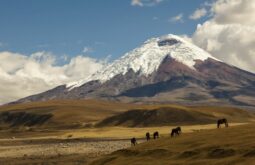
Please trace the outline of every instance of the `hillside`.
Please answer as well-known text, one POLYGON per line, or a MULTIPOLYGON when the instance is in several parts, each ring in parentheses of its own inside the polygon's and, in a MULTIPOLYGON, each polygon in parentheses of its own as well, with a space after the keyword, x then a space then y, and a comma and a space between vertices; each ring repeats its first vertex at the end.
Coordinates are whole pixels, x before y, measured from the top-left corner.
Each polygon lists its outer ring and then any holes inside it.
POLYGON ((140 109, 131 110, 106 118, 95 125, 99 127, 106 126, 116 126, 139 127, 157 126, 180 125, 204 124, 212 123, 216 123, 214 122, 219 118, 223 118, 223 117, 227 118, 232 121, 237 122, 247 121, 253 117, 249 112, 237 108, 225 107, 219 107, 213 106, 209 107, 203 106, 205 107, 195 107, 197 106, 190 107, 178 106, 180 107, 165 106, 149 109, 144 108, 140 109))
POLYGON ((168 134, 157 140, 152 140, 148 142, 142 143, 136 146, 114 152, 113 153, 102 157, 90 164, 93 165, 159 165, 165 164, 163 165, 199 165, 206 164, 210 165, 223 164, 239 165, 244 164, 249 165, 253 165, 255 160, 255 153, 254 144, 255 134, 254 123, 252 124, 239 126, 212 130, 202 130, 198 132, 190 133, 183 133, 180 137, 170 138, 168 134))
POLYGON ((50 100, 52 101, 36 102, 8 105, 0 107, 0 118, 1 128, 21 127, 50 128, 55 129, 59 128, 63 129, 93 127, 95 123, 97 127, 113 126, 134 127, 161 126, 174 125, 178 124, 182 125, 215 123, 216 119, 224 117, 228 118, 232 122, 245 122, 250 120, 253 116, 250 112, 237 108, 209 106, 183 106, 171 104, 155 104, 151 105, 137 104, 127 104, 110 101, 94 100, 50 100))
POLYGON ((100 70, 96 73, 82 79, 78 81, 66 84, 60 84, 56 87, 47 91, 14 101, 12 104, 31 102, 43 101, 55 99, 99 99, 110 100, 133 103, 163 103, 189 105, 222 105, 255 106, 255 95, 253 91, 255 90, 255 74, 249 72, 228 64, 215 58, 207 52, 202 49, 178 36, 171 34, 149 39, 141 45, 125 54, 100 70))
POLYGON ((0 119, 1 127, 8 127, 13 125, 20 126, 32 126, 48 127, 71 128, 77 128, 86 126, 86 124, 90 124, 96 122, 112 115, 135 107, 134 105, 107 101, 85 100, 50 100, 52 101, 37 102, 0 106, 0 119), (39 123, 33 120, 41 121, 45 116, 49 116, 48 118, 39 123), (31 124, 28 123, 35 123, 31 124))

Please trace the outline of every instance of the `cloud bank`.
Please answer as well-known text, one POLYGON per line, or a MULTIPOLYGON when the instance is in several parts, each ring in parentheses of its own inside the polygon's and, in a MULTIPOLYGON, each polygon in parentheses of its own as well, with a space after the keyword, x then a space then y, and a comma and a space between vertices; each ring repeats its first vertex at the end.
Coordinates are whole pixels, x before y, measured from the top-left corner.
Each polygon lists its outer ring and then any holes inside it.
POLYGON ((0 80, 1 84, 0 89, 1 94, 0 97, 0 104, 6 103, 17 99, 47 90, 59 85, 78 80, 96 72, 104 66, 105 62, 104 60, 100 61, 92 58, 81 55, 79 55, 71 59, 67 64, 60 66, 56 65, 57 61, 53 54, 46 52, 37 52, 28 56, 16 53, 10 52, 0 52, 0 80))
POLYGON ((218 0, 212 4, 210 9, 212 17, 201 25, 199 24, 197 28, 192 37, 192 41, 199 46, 211 53, 211 54, 225 62, 255 73, 255 16, 255 1, 251 0, 218 0))

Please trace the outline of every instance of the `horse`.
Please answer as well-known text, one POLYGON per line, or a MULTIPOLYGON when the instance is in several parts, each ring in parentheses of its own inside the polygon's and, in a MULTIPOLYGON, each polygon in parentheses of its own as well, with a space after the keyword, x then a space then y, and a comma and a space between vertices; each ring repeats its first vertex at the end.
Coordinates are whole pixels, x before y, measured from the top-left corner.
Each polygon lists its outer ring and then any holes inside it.
POLYGON ((150 133, 148 131, 146 134, 146 140, 149 141, 150 139, 150 133))
POLYGON ((157 130, 155 133, 154 131, 153 138, 155 139, 159 138, 159 132, 157 130))
POLYGON ((135 137, 134 136, 131 140, 131 147, 133 145, 134 147, 137 143, 137 141, 135 137))
POLYGON ((172 129, 171 133, 171 137, 175 136, 173 135, 178 135, 179 136, 181 132, 181 127, 177 127, 173 129, 172 129))
POLYGON ((221 124, 225 124, 225 127, 228 127, 228 122, 226 118, 222 118, 224 119, 219 119, 217 122, 217 128, 221 128, 220 127, 221 124))

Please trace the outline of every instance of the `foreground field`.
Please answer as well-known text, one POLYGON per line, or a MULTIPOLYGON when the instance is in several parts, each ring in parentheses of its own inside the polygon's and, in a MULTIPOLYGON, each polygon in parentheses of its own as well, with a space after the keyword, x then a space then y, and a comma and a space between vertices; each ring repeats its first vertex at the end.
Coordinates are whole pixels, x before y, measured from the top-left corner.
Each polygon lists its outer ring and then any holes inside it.
POLYGON ((254 122, 254 115, 253 111, 249 111, 244 108, 212 106, 184 106, 168 104, 143 105, 141 104, 128 104, 115 102, 95 100, 52 100, 53 101, 27 103, 14 105, 8 105, 0 107, 0 164, 18 164, 31 165, 42 164, 46 165, 51 164, 65 165, 66 164, 74 165, 95 164, 174 164, 187 164, 193 162, 196 164, 207 162, 228 162, 235 163, 239 160, 250 161, 253 154, 253 140, 255 131, 252 130, 254 125, 246 124, 254 122), (216 130, 216 120, 220 118, 227 118, 231 127, 227 129, 216 130), (184 132, 181 137, 170 139, 169 134, 171 129, 177 126, 181 126, 184 132), (156 131, 160 132, 160 139, 144 143, 144 137, 146 132, 152 133, 156 131), (130 148, 130 137, 137 137, 139 146, 130 148), (101 160, 94 160, 98 158, 102 156, 101 160), (216 157, 221 159, 216 161, 216 157))
POLYGON ((212 165, 216 164, 227 165, 233 165, 238 164, 253 165, 255 161, 255 142, 254 144, 255 136, 255 124, 248 124, 245 125, 227 128, 208 130, 204 130, 197 132, 183 134, 179 137, 172 138, 168 137, 163 137, 157 140, 153 140, 148 142, 142 143, 134 147, 117 151, 109 155, 103 157, 98 160, 93 162, 92 165, 131 165, 169 165, 181 165, 181 164, 185 165, 189 164, 196 165, 205 165, 203 164, 212 165))
MULTIPOLYGON (((147 131, 152 132, 156 130, 160 132, 161 139, 169 138, 169 132, 172 127, 169 127, 158 127, 136 128, 113 127, 103 128, 85 129, 65 130, 54 132, 14 132, 16 133, 8 132, 1 132, 0 147, 0 164, 23 164, 27 165, 36 164, 60 164, 58 165, 67 164, 83 165, 87 164, 101 156, 112 152, 130 147, 130 138, 134 136, 138 138, 138 143, 142 144, 144 141, 144 135, 147 131)), ((204 125, 183 126, 183 136, 195 135, 198 132, 204 132, 204 131, 217 128, 215 124, 210 124, 204 125)), ((246 125, 246 123, 230 123, 231 127, 238 127, 241 125, 246 125)), ((159 142, 157 140, 153 142, 159 142)))

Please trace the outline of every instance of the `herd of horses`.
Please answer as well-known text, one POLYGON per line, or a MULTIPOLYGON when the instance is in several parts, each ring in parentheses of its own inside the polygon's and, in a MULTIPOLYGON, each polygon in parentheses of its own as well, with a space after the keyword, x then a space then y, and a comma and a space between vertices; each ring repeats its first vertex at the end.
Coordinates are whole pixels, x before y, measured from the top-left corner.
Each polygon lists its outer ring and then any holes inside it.
MULTIPOLYGON (((181 132, 181 127, 177 127, 172 129, 170 134, 172 138, 173 137, 178 136, 180 135, 182 131, 181 132)), ((221 124, 225 124, 225 127, 228 127, 229 126, 228 123, 227 119, 223 118, 224 119, 219 119, 217 122, 217 128, 221 128, 220 127, 221 124)), ((137 144, 137 140, 134 136, 131 140, 131 145, 135 146, 137 144)), ((153 133, 153 139, 158 139, 159 137, 159 132, 157 131, 153 133)), ((149 132, 148 131, 145 135, 147 141, 151 140, 151 136, 149 132)))

